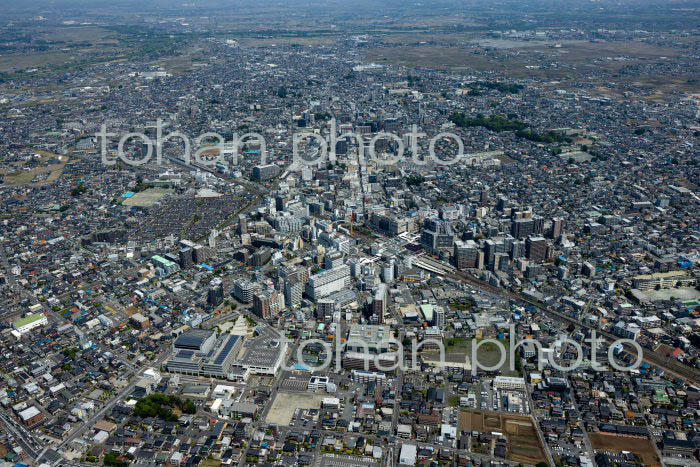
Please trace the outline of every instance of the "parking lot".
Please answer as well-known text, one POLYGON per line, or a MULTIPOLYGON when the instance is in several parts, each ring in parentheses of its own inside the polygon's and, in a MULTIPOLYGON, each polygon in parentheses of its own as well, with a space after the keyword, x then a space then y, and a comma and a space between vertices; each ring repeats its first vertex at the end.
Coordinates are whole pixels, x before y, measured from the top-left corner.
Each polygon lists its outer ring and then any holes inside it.
POLYGON ((317 460, 316 466, 321 467, 366 467, 379 466, 379 463, 373 461, 359 456, 343 456, 331 454, 320 456, 320 462, 317 460))
POLYGON ((280 384, 280 389, 294 391, 303 391, 307 389, 308 381, 307 379, 284 379, 280 384))

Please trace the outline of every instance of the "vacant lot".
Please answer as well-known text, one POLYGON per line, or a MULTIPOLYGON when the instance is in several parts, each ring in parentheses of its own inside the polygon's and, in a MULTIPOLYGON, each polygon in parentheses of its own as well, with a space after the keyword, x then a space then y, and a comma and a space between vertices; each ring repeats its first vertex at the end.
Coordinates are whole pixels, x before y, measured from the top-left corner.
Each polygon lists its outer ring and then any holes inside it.
POLYGON ((122 204, 128 206, 149 207, 155 204, 166 195, 175 192, 171 189, 159 188, 149 188, 149 189, 139 192, 128 198, 125 198, 122 204))
POLYGON ((543 448, 541 444, 535 428, 530 417, 484 411, 462 411, 460 415, 459 430, 473 430, 485 432, 499 432, 504 434, 508 440, 508 459, 512 461, 527 464, 536 464, 542 461, 546 461, 543 448))
POLYGON ((65 166, 69 160, 69 157, 65 155, 60 155, 40 150, 34 151, 41 156, 36 166, 30 169, 26 169, 26 164, 24 165, 13 167, 13 173, 5 169, 0 169, 0 173, 5 174, 5 182, 9 185, 19 185, 28 184, 43 185, 51 183, 60 177, 63 172, 65 166))
MULTIPOLYGON (((446 356, 445 360, 449 363, 457 363, 467 371, 472 370, 472 339, 462 338, 451 338, 444 341, 446 356)), ((494 366, 500 361, 501 355, 500 349, 496 344, 487 342, 479 346, 476 360, 482 366, 494 366)), ((506 376, 517 376, 520 374, 516 371, 510 371, 509 341, 505 340, 500 340, 501 344, 506 348, 506 359, 504 364, 501 368, 501 373, 506 376)), ((432 364, 439 362, 439 352, 427 351, 422 353, 424 360, 432 364)))
POLYGON ((649 290, 643 292, 651 301, 669 300, 673 297, 685 301, 700 299, 700 291, 694 288, 686 287, 678 288, 655 290, 649 290))
POLYGON ((593 448, 598 451, 608 451, 615 452, 628 451, 640 457, 644 466, 660 466, 661 464, 656 454, 654 447, 649 439, 634 438, 600 433, 589 433, 589 437, 593 448))
POLYGON ((203 467, 217 467, 221 465, 223 465, 222 464, 220 460, 212 459, 205 459, 200 465, 203 467))
POLYGON ((269 423, 277 424, 279 426, 289 426, 294 415, 295 409, 305 409, 320 408, 321 402, 325 396, 322 394, 311 394, 283 393, 279 392, 276 395, 265 421, 269 423))
POLYGON ((128 316, 132 316, 136 314, 141 312, 141 310, 137 307, 132 305, 125 309, 124 311, 128 316))

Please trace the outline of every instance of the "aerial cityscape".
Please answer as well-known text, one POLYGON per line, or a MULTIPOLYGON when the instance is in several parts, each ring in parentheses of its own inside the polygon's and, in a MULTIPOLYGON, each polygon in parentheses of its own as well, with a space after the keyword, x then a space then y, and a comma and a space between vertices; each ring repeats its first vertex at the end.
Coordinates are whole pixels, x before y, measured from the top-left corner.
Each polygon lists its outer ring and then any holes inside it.
POLYGON ((112 0, 0 0, 0 466, 266 466, 355 467, 446 466, 700 466, 700 0, 443 0, 431 1, 195 0, 191 2, 112 0))

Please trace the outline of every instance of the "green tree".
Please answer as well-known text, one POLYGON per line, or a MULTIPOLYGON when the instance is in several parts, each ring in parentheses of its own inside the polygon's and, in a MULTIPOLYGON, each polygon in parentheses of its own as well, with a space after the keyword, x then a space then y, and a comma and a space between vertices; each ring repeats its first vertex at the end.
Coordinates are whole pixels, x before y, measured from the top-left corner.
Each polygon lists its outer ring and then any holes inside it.
POLYGON ((183 413, 190 414, 195 414, 197 410, 196 404, 191 400, 187 399, 184 403, 182 407, 182 409, 183 413))
POLYGON ((111 452, 106 454, 104 458, 104 465, 109 466, 120 467, 124 467, 128 465, 128 462, 119 459, 119 454, 115 452, 111 452))

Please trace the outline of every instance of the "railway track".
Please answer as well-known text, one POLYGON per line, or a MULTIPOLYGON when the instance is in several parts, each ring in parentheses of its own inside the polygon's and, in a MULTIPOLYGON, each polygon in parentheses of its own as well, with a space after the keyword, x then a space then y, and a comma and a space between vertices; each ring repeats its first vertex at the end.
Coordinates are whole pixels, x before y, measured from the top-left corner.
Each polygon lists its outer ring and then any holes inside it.
MULTIPOLYGON (((444 271, 440 274, 453 280, 466 283, 480 288, 498 296, 510 298, 518 303, 533 306, 548 316, 555 320, 593 331, 610 343, 616 341, 619 337, 590 325, 584 323, 573 317, 554 310, 539 302, 527 298, 519 294, 488 284, 465 273, 448 268, 440 263, 440 269, 444 271)), ((649 349, 642 348, 642 357, 644 361, 662 369, 667 373, 693 384, 700 384, 700 369, 691 367, 671 358, 660 355, 649 349)), ((633 355, 637 354, 636 349, 628 344, 624 344, 624 350, 633 355)))

